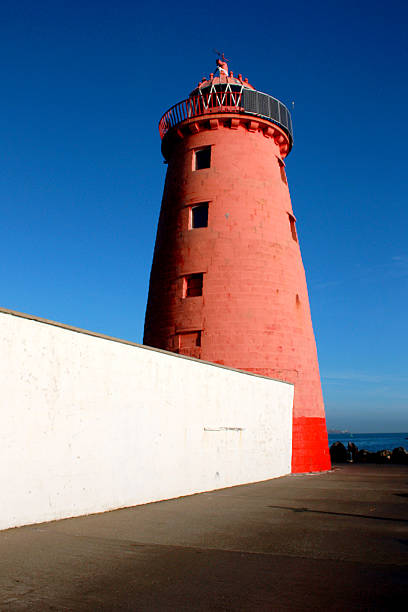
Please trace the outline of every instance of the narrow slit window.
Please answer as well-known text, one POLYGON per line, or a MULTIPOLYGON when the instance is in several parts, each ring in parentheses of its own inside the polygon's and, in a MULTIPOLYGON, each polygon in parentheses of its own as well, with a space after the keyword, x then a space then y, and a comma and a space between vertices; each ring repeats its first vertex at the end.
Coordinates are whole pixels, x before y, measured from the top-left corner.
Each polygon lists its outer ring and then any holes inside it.
POLYGON ((194 152, 194 169, 199 170, 207 168, 210 168, 211 162, 211 147, 204 147, 206 148, 199 149, 194 152))
POLYGON ((199 228, 208 227, 208 203, 201 203, 191 208, 191 229, 199 228))
POLYGON ((291 215, 289 215, 290 227, 293 240, 297 242, 298 241, 296 227, 296 223, 295 218, 291 215))
POLYGON ((198 273, 196 274, 192 274, 185 277, 184 288, 184 297, 195 297, 203 295, 203 273, 198 273))
POLYGON ((287 179, 285 169, 285 165, 283 161, 279 158, 277 158, 278 160, 279 165, 280 169, 281 180, 287 185, 287 179))

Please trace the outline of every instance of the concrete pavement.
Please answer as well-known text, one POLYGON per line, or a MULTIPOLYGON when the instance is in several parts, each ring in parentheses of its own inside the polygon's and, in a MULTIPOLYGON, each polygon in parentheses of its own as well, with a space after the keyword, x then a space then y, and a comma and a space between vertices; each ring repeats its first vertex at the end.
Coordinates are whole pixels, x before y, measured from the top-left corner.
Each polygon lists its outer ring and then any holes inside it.
POLYGON ((0 611, 175 610, 389 610, 408 602, 408 466, 338 465, 329 474, 293 475, 274 480, 96 515, 9 530, 0 533, 0 611))

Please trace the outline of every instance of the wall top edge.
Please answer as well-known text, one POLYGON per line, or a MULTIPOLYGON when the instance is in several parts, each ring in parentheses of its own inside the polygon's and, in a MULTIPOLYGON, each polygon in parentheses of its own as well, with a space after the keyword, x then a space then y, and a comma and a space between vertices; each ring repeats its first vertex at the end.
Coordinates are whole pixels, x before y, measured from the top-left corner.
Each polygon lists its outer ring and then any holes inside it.
POLYGON ((110 336, 58 322, 42 318, 38 316, 20 312, 5 308, 0 306, 0 314, 4 314, 64 329, 69 331, 86 335, 101 339, 118 343, 154 352, 163 354, 175 359, 182 359, 208 365, 214 367, 236 372, 250 376, 271 380, 292 386, 295 386, 289 382, 234 368, 211 362, 183 355, 137 343, 123 339, 110 336))

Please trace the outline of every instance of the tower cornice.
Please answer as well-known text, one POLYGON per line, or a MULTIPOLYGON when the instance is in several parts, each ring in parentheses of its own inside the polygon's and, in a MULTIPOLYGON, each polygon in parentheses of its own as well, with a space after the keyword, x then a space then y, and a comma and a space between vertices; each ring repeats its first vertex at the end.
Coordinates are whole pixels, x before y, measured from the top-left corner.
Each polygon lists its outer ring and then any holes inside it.
POLYGON ((287 133, 282 128, 266 119, 237 112, 226 112, 222 111, 192 117, 180 122, 166 132, 163 137, 162 142, 162 154, 167 161, 171 150, 176 141, 183 139, 192 134, 208 130, 215 130, 223 127, 235 130, 241 128, 248 130, 250 132, 260 132, 264 137, 273 139, 279 149, 282 160, 290 153, 291 142, 287 133))

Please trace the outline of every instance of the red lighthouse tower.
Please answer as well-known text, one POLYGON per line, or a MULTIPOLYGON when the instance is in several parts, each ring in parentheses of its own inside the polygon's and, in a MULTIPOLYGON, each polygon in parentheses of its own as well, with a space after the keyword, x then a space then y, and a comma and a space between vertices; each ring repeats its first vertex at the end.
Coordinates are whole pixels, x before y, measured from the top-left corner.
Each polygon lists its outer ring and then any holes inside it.
POLYGON ((217 62, 217 75, 202 80, 186 100, 178 103, 165 113, 159 124, 163 153, 168 166, 151 274, 144 335, 144 344, 294 383, 295 387, 292 468, 293 473, 330 469, 330 462, 323 400, 305 276, 285 171, 285 159, 292 147, 292 129, 289 111, 279 100, 255 90, 241 75, 234 77, 223 58, 217 62))

